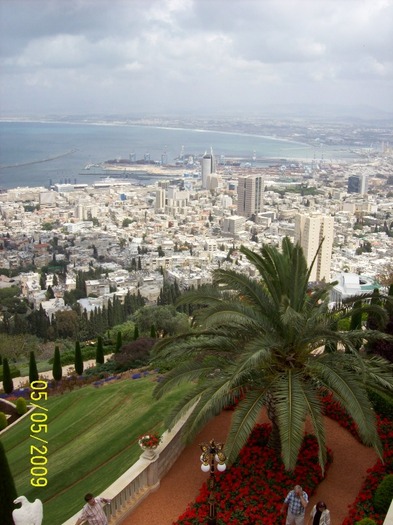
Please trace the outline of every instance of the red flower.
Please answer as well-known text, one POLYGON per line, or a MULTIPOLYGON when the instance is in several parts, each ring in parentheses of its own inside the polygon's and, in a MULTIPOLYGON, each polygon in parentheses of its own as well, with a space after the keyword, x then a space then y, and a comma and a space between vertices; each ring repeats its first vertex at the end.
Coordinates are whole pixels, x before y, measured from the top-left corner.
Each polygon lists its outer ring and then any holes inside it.
POLYGON ((148 434, 141 436, 138 440, 139 445, 143 448, 156 448, 159 444, 160 443, 162 438, 157 433, 153 432, 148 434))

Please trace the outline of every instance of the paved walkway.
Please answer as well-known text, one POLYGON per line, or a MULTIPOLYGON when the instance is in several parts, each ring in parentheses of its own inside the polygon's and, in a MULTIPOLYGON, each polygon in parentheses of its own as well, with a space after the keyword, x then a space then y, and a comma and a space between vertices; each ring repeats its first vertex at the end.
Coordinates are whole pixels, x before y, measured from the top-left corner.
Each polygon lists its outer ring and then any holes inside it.
MULTIPOLYGON (((194 501, 206 476, 200 469, 200 454, 199 443, 203 441, 215 440, 225 442, 232 412, 224 412, 219 416, 213 419, 197 437, 192 444, 186 447, 173 467, 163 479, 158 490, 150 495, 127 517, 122 521, 122 525, 171 525, 186 509, 188 503, 194 501)), ((319 485, 317 491, 310 500, 309 511, 318 500, 324 500, 330 509, 333 525, 340 525, 347 515, 348 507, 355 500, 367 471, 371 467, 375 464, 377 457, 373 450, 362 445, 337 423, 326 417, 326 426, 327 444, 333 451, 334 459, 323 482, 319 485)), ((266 417, 262 416, 260 422, 266 422, 266 417)), ((278 517, 279 524, 285 522, 278 517)))

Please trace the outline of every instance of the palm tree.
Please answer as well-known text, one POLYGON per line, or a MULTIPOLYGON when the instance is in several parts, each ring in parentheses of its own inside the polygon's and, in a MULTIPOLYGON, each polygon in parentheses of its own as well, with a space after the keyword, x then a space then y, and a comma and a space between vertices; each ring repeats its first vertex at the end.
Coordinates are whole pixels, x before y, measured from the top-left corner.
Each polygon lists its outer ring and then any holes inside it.
MULTIPOLYGON (((155 349, 156 355, 180 362, 156 388, 155 395, 159 397, 183 381, 195 381, 195 387, 174 409, 168 421, 169 429, 189 409, 191 413, 186 425, 186 434, 189 439, 210 419, 228 405, 237 402, 225 449, 230 462, 234 461, 251 432, 263 407, 267 407, 267 413, 272 425, 270 445, 277 447, 287 469, 294 470, 303 437, 306 418, 310 421, 319 446, 319 462, 323 472, 326 459, 326 449, 321 394, 328 391, 344 407, 357 424, 360 437, 365 444, 373 446, 380 455, 381 447, 375 423, 375 417, 365 386, 378 391, 393 390, 393 368, 382 358, 367 355, 358 351, 359 342, 375 339, 380 332, 365 330, 338 330, 342 318, 350 318, 351 310, 344 306, 336 311, 328 303, 330 284, 309 289, 309 278, 313 262, 309 270, 301 247, 284 238, 281 249, 266 245, 257 254, 242 246, 241 252, 251 264, 249 273, 254 272, 255 277, 230 269, 217 269, 214 274, 214 286, 187 293, 180 300, 180 304, 191 303, 200 307, 194 311, 193 326, 189 333, 157 342, 155 349)), ((362 310, 383 313, 383 308, 362 303, 362 310)))

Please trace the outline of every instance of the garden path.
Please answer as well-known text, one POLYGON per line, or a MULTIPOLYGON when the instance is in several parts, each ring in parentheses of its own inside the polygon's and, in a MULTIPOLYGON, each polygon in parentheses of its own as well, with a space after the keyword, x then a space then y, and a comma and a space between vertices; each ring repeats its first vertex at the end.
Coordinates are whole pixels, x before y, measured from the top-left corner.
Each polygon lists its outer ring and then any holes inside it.
MULTIPOLYGON (((232 412, 224 411, 207 425, 191 444, 186 447, 175 464, 161 482, 159 489, 150 495, 127 517, 122 521, 122 525, 171 525, 186 509, 188 503, 194 501, 206 476, 200 469, 200 450, 198 444, 205 441, 209 441, 213 438, 218 442, 224 442, 228 431, 232 412)), ((331 512, 331 517, 333 525, 340 525, 347 515, 348 507, 355 499, 360 489, 368 468, 372 467, 377 459, 376 453, 371 449, 360 444, 352 435, 331 419, 326 418, 326 425, 327 445, 334 453, 334 460, 327 473, 326 477, 310 500, 308 512, 317 501, 324 500, 331 512)), ((285 520, 278 515, 277 524, 284 524, 285 520)), ((262 414, 260 423, 268 422, 266 416, 262 414)), ((303 487, 307 492, 307 487, 303 487)))
MULTIPOLYGON (((20 376, 13 379, 13 385, 14 389, 18 389, 18 388, 26 386, 29 382, 29 376, 20 376)), ((62 371, 63 377, 67 377, 70 373, 74 372, 75 368, 74 365, 67 365, 62 367, 62 371)), ((47 370, 49 371, 39 372, 40 379, 46 379, 50 380, 54 378, 53 377, 52 370, 47 370)), ((90 360, 84 361, 84 371, 88 368, 96 366, 96 362, 95 358, 90 360)), ((110 358, 112 354, 104 355, 105 362, 110 358)), ((3 387, 2 380, 0 382, 0 391, 3 387)))

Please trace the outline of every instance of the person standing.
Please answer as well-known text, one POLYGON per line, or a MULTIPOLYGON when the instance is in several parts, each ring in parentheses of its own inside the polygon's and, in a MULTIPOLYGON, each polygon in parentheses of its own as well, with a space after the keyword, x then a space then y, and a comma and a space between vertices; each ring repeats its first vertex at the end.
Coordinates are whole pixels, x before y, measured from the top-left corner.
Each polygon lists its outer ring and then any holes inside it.
POLYGON ((285 513, 287 511, 286 521, 286 525, 304 525, 305 513, 305 509, 308 503, 308 496, 306 492, 302 488, 300 485, 295 485, 294 489, 289 492, 284 501, 281 509, 281 513, 285 513))
POLYGON ((108 521, 106 516, 102 508, 104 504, 110 503, 111 500, 99 497, 95 498, 92 493, 87 493, 84 498, 86 502, 83 508, 80 516, 77 521, 75 525, 79 525, 86 521, 91 525, 108 525, 108 521))
POLYGON ((327 508, 327 504, 320 500, 316 505, 314 505, 311 511, 308 525, 331 525, 330 516, 330 512, 327 508))

